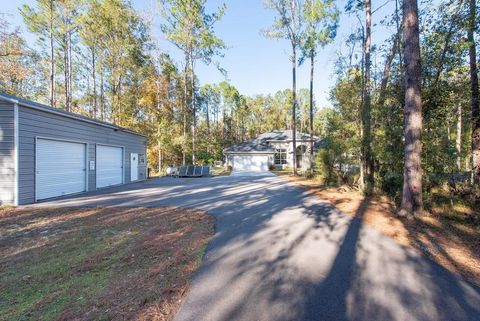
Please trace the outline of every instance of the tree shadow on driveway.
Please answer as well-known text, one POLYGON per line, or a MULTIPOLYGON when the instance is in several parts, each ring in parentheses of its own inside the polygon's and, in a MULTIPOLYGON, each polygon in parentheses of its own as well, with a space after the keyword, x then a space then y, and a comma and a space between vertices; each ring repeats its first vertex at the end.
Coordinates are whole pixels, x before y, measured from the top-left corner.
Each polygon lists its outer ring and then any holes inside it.
POLYGON ((438 265, 367 226, 362 225, 362 216, 368 201, 360 207, 355 218, 349 217, 311 193, 277 177, 219 177, 212 179, 183 180, 173 179, 162 179, 145 183, 128 190, 115 190, 110 193, 56 202, 58 206, 86 205, 91 206, 176 206, 206 210, 216 217, 216 235, 208 245, 205 261, 193 280, 192 286, 176 318, 180 321, 279 320, 480 320, 480 289, 462 281, 438 265))

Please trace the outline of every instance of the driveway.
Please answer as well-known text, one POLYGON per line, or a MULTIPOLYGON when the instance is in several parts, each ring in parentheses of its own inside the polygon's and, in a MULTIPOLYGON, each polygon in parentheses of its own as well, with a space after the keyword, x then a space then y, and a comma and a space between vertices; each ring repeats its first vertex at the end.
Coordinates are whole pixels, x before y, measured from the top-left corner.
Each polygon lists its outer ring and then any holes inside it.
POLYGON ((263 320, 267 321, 300 320, 480 320, 480 289, 462 281, 438 265, 363 224, 357 219, 352 219, 308 192, 275 176, 229 176, 209 178, 164 178, 110 189, 73 198, 42 203, 34 206, 177 206, 204 209, 216 217, 216 234, 208 246, 205 262, 196 274, 189 292, 176 318, 177 321, 263 320))

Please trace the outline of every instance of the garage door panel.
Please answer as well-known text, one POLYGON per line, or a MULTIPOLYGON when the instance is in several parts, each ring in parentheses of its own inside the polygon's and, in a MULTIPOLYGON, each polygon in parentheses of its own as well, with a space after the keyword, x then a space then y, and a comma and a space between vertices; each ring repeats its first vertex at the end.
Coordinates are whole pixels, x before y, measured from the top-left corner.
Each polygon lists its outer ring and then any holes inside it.
POLYGON ((86 191, 86 144, 82 143, 71 142, 43 139, 37 139, 36 154, 36 196, 37 200, 82 192, 86 191))
POLYGON ((97 145, 96 154, 96 165, 97 169, 96 176, 96 182, 97 188, 105 187, 114 185, 118 185, 123 183, 123 148, 111 146, 97 145))
POLYGON ((77 181, 71 182, 66 182, 58 184, 44 184, 41 189, 37 191, 37 199, 39 200, 54 197, 71 194, 75 193, 84 192, 85 190, 85 184, 81 182, 77 181), (60 190, 62 192, 57 192, 60 190))
POLYGON ((268 156, 264 155, 235 155, 233 158, 233 171, 268 171, 268 156))

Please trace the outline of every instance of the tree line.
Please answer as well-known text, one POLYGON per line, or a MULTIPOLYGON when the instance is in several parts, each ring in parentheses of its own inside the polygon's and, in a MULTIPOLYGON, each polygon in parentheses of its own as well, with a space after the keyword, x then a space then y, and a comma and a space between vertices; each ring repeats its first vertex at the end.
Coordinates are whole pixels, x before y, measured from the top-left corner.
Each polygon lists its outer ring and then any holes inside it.
POLYGON ((206 162, 223 159, 222 148, 270 130, 287 128, 325 137, 324 149, 318 153, 315 171, 329 182, 349 182, 358 185, 367 194, 383 191, 398 200, 404 215, 422 212, 424 195, 444 181, 469 180, 468 187, 461 191, 478 201, 480 174, 480 127, 477 52, 479 19, 475 0, 427 0, 418 7, 417 0, 393 1, 393 10, 383 17, 369 0, 349 0, 344 9, 346 15, 359 23, 341 46, 335 68, 335 83, 329 93, 333 108, 317 108, 313 94, 315 61, 319 51, 336 37, 340 11, 333 0, 265 0, 265 8, 275 13, 273 24, 261 31, 268 38, 287 39, 291 49, 292 87, 270 95, 245 96, 227 81, 201 86, 195 71, 199 62, 225 72, 218 60, 227 52, 227 44, 215 34, 215 27, 227 11, 224 5, 209 13, 206 7, 206 0, 160 0, 161 33, 182 52, 182 59, 175 61, 152 40, 152 23, 142 16, 125 0, 36 0, 33 5, 19 8, 25 24, 38 41, 35 46, 28 45, 17 27, 11 25, 6 15, 0 16, 0 86, 3 91, 134 129, 147 134, 149 163, 158 170, 167 165, 206 162), (310 68, 310 89, 297 89, 297 67, 306 62, 310 68), (375 27, 391 30, 390 39, 376 46, 375 27))
POLYGON ((360 164, 359 184, 367 195, 375 191, 385 192, 398 201, 401 216, 422 212, 424 195, 429 197, 431 191, 448 183, 452 194, 471 201, 478 206, 480 176, 479 167, 479 133, 478 76, 476 51, 478 30, 478 15, 475 1, 424 1, 419 8, 416 0, 395 1, 393 11, 386 16, 374 14, 369 0, 348 2, 346 11, 354 19, 358 20, 358 27, 346 40, 343 52, 339 53, 336 68, 337 81, 331 92, 332 109, 324 110, 322 117, 322 133, 329 141, 328 147, 322 154, 322 165, 327 179, 335 181, 349 180, 345 171, 355 164, 360 164), (372 22, 379 27, 393 30, 388 41, 378 46, 371 46, 371 40, 374 36, 372 22), (340 168, 333 165, 339 163, 344 164, 340 168))
MULTIPOLYGON (((225 53, 227 46, 215 33, 215 25, 225 14, 226 6, 222 5, 211 13, 206 11, 206 0, 159 0, 160 32, 181 51, 183 59, 175 61, 154 42, 152 23, 138 13, 127 0, 36 0, 33 5, 23 5, 19 9, 26 27, 37 39, 35 44, 27 44, 18 27, 11 25, 4 13, 0 18, 2 56, 0 62, 0 86, 2 91, 140 131, 149 137, 149 162, 158 170, 167 165, 223 160, 223 148, 270 130, 297 127, 302 131, 312 132, 314 107, 312 90, 281 90, 272 95, 244 96, 229 81, 201 86, 195 72, 196 64, 201 62, 226 74, 218 60, 225 53), (295 100, 297 109, 289 110, 295 100), (295 122, 290 122, 294 114, 295 122)), ((310 1, 299 7, 299 19, 308 21, 308 29, 299 30, 302 41, 300 62, 310 60, 312 73, 311 88, 313 88, 313 68, 318 46, 323 46, 333 39, 338 13, 332 0, 310 1), (321 21, 326 17, 332 18, 328 26, 321 21)))

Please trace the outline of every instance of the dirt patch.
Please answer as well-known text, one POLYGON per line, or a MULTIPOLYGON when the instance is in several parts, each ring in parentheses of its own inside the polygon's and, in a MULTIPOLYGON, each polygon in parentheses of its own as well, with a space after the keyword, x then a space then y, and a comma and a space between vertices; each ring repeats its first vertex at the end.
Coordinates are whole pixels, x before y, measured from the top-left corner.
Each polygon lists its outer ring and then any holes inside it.
POLYGON ((450 271, 455 273, 480 286, 480 226, 470 219, 471 215, 465 215, 463 219, 457 216, 453 216, 444 209, 436 208, 423 216, 411 220, 399 217, 395 214, 395 205, 385 197, 372 197, 367 199, 359 192, 345 187, 335 188, 322 186, 320 182, 314 179, 308 179, 286 175, 280 176, 309 190, 347 214, 354 216, 358 212, 360 206, 365 206, 362 217, 364 222, 397 241, 401 244, 415 249, 432 259, 450 271))
POLYGON ((172 208, 117 208, 65 209, 0 209, 0 287, 2 291, 0 298, 0 320, 97 320, 101 319, 116 320, 120 319, 141 320, 172 320, 188 288, 192 274, 201 263, 207 242, 213 234, 214 219, 203 211, 172 208))

